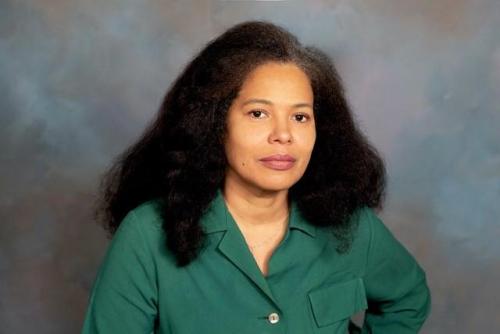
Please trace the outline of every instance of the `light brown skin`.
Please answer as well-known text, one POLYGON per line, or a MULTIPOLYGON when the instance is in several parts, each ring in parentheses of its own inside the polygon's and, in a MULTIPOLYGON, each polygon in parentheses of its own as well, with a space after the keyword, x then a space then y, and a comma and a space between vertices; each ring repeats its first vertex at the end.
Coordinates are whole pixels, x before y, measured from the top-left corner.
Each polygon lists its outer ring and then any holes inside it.
POLYGON ((259 66, 247 76, 237 97, 228 110, 227 123, 228 135, 225 142, 225 148, 228 164, 223 191, 226 204, 249 245, 258 244, 270 240, 266 244, 251 251, 263 273, 267 275, 267 263, 273 252, 283 237, 287 229, 289 208, 287 204, 288 190, 303 176, 310 160, 316 138, 315 123, 313 109, 313 93, 308 76, 293 63, 282 63, 270 62, 259 66), (296 160, 293 168, 283 171, 273 170, 263 165, 258 159, 278 153, 292 155, 296 160), (251 99, 267 100, 269 103, 258 102, 244 103, 251 99))

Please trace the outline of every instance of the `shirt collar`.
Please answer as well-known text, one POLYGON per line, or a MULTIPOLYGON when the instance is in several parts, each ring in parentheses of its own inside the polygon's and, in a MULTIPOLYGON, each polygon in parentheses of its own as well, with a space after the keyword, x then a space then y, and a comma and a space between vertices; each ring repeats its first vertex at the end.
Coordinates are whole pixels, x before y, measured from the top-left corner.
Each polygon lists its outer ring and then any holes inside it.
MULTIPOLYGON (((233 218, 229 212, 226 205, 221 189, 218 187, 216 196, 210 204, 208 209, 202 219, 202 225, 203 223, 205 233, 210 233, 227 230, 231 226, 235 226, 236 224, 233 218)), ((316 237, 316 227, 305 220, 301 214, 296 202, 292 200, 289 221, 289 229, 298 229, 306 233, 312 237, 316 237)))

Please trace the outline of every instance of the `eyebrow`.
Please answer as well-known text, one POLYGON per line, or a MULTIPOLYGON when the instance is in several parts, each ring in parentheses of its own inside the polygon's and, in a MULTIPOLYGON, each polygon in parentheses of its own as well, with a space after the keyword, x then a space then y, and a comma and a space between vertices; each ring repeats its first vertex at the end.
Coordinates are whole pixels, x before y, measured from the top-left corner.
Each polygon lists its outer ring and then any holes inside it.
MULTIPOLYGON (((242 104, 242 107, 248 104, 255 103, 260 103, 268 105, 273 105, 273 103, 271 101, 263 99, 249 99, 242 104)), ((294 108, 307 107, 308 107, 312 109, 314 108, 309 104, 307 103, 298 103, 291 106, 294 108)))

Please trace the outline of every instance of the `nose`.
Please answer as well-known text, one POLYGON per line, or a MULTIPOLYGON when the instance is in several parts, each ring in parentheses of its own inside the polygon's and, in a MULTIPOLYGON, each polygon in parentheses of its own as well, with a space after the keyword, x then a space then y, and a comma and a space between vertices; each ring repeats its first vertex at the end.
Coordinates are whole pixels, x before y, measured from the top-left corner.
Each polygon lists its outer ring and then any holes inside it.
POLYGON ((275 118, 272 126, 273 126, 271 133, 269 137, 270 142, 272 143, 276 141, 283 143, 288 143, 292 142, 293 136, 292 138, 292 134, 290 130, 290 124, 288 119, 283 117, 279 117, 281 118, 275 118))

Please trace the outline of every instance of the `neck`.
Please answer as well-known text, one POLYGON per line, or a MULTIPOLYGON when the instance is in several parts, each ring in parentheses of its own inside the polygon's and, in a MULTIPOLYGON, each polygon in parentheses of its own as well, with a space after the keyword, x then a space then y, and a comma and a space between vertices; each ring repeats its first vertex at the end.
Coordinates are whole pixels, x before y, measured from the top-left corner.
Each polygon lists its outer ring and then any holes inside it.
POLYGON ((274 228, 278 225, 281 225, 287 220, 289 211, 288 198, 288 190, 271 192, 260 190, 254 191, 247 189, 235 188, 225 185, 223 192, 224 200, 229 211, 238 223, 249 228, 256 228, 261 229, 274 228))

